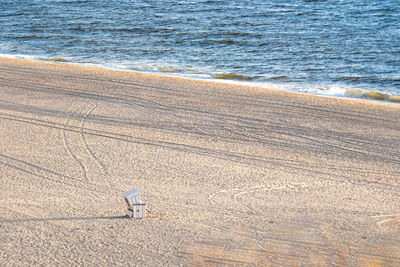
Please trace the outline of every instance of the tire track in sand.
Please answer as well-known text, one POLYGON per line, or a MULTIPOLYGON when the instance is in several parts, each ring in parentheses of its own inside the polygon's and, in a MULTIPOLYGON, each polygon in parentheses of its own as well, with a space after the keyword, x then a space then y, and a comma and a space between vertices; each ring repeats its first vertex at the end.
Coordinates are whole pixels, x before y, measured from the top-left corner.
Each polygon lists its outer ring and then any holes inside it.
POLYGON ((98 101, 95 105, 90 108, 88 112, 84 114, 83 119, 80 126, 80 130, 81 130, 80 134, 82 142, 83 142, 86 153, 93 159, 95 163, 99 166, 102 171, 102 175, 105 181, 106 180, 107 180, 109 184, 111 189, 115 192, 120 190, 117 190, 115 185, 112 181, 109 171, 106 165, 97 157, 95 153, 89 145, 86 139, 85 132, 85 125, 87 121, 87 118, 92 115, 90 114, 98 107, 99 103, 98 101))
MULTIPOLYGON (((76 153, 73 152, 72 146, 69 141, 67 135, 67 126, 71 120, 69 119, 64 123, 63 132, 63 137, 64 147, 68 152, 68 153, 72 158, 79 166, 81 170, 82 174, 83 177, 85 181, 88 181, 87 173, 86 168, 82 161, 77 157, 76 153)), ((78 106, 73 112, 73 115, 75 115, 81 107, 82 106, 78 106)))

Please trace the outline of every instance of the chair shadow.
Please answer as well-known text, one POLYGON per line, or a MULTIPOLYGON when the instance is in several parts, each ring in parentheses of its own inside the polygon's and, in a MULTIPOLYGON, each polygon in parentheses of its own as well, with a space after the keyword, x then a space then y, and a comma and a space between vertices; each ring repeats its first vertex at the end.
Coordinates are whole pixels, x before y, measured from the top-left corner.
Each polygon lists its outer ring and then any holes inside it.
POLYGON ((87 217, 68 217, 48 218, 29 218, 25 219, 7 220, 0 220, 0 224, 5 223, 12 223, 31 222, 37 222, 58 221, 76 221, 83 220, 81 221, 101 220, 110 220, 125 219, 129 218, 129 217, 125 215, 123 216, 107 216, 87 217))

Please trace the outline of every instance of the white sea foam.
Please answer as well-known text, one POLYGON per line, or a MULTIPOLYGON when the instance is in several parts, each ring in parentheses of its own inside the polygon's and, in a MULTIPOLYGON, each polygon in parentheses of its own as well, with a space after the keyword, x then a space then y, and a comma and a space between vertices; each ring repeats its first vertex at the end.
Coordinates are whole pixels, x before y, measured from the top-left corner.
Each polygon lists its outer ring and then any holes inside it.
POLYGON ((29 55, 19 54, 12 54, 0 53, 0 57, 7 58, 23 59, 32 60, 43 60, 43 57, 29 55))

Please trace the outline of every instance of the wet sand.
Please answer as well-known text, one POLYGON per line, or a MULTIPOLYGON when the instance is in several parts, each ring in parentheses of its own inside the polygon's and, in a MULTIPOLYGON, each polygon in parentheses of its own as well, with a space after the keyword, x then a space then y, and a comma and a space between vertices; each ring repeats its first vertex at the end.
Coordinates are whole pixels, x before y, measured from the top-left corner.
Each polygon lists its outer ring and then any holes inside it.
POLYGON ((167 265, 219 265, 308 266, 399 266, 400 259, 400 107, 370 102, 331 98, 139 73, 11 59, 0 59, 0 264, 61 265, 138 265, 142 266, 167 265), (122 193, 137 187, 151 212, 144 220, 125 218, 125 204, 122 193))

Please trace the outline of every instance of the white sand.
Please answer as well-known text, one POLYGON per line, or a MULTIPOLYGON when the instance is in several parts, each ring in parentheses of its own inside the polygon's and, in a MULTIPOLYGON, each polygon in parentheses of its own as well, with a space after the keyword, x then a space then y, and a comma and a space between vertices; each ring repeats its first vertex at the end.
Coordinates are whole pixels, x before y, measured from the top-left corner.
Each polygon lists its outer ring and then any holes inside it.
POLYGON ((400 107, 350 100, 329 98, 144 74, 0 58, 0 265, 87 265, 91 266, 120 265, 245 265, 300 266, 304 265, 335 266, 400 266, 400 107), (139 220, 125 218, 125 204, 122 194, 132 188, 139 188, 151 212, 147 218, 139 220))

